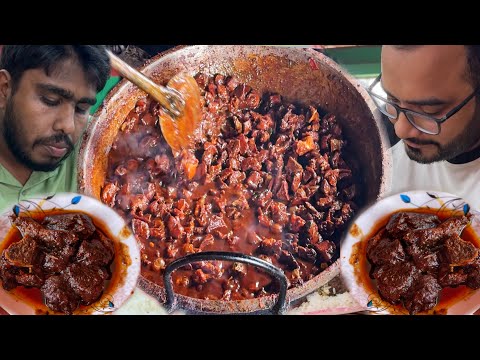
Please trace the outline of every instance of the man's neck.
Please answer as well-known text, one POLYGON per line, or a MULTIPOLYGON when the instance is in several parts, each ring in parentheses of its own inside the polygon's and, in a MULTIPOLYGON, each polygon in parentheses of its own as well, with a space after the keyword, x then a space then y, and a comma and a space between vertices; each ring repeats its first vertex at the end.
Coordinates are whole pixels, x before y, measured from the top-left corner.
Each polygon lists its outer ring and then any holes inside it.
POLYGON ((480 139, 471 149, 464 153, 459 155, 454 158, 448 160, 449 163, 456 164, 465 164, 473 161, 479 158, 480 158, 480 139))
POLYGON ((19 163, 10 151, 10 150, 7 146, 3 140, 0 144, 0 164, 14 177, 23 185, 27 182, 29 178, 33 171, 24 165, 19 163))

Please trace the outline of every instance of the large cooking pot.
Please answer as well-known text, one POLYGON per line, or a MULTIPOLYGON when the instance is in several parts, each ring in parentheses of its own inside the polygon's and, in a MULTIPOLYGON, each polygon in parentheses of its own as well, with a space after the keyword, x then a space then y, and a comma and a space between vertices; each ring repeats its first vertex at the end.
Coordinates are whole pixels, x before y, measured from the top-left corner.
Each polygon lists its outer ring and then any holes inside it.
MULTIPOLYGON (((186 71, 193 75, 197 73, 234 75, 261 93, 274 92, 281 94, 287 102, 299 102, 305 105, 318 105, 335 114, 343 128, 345 137, 349 141, 351 155, 356 158, 360 166, 361 198, 358 202, 360 207, 376 200, 388 189, 390 171, 389 143, 383 124, 369 96, 359 83, 329 58, 314 50, 282 47, 233 45, 225 46, 196 46, 176 47, 152 59, 140 70, 158 83, 164 84, 177 72, 186 71)), ((110 93, 96 113, 88 128, 81 147, 78 169, 79 186, 81 191, 99 199, 106 175, 109 151, 123 121, 144 93, 125 79, 110 93)), ((274 307, 278 296, 274 295, 242 301, 202 300, 176 294, 176 303, 183 308, 199 311, 228 313, 257 311, 274 307)), ((286 299, 289 304, 328 282, 340 272, 340 263, 338 259, 328 268, 302 286, 287 290, 286 299)), ((162 302, 166 301, 165 289, 141 277, 139 286, 162 302)))

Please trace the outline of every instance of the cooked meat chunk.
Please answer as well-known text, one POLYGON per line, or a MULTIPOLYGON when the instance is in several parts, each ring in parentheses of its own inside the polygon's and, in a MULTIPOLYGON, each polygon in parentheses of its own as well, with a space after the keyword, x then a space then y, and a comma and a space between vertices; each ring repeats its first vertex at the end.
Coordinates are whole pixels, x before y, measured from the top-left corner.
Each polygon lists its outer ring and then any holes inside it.
POLYGON ((11 221, 17 228, 24 237, 28 235, 33 238, 37 238, 45 229, 38 223, 32 218, 28 217, 15 217, 11 216, 11 221))
POLYGON ((67 266, 69 261, 69 257, 63 256, 61 255, 63 254, 50 253, 46 253, 45 256, 44 261, 42 265, 43 270, 48 274, 55 273, 59 273, 66 269, 67 266))
POLYGON ((101 241, 96 239, 92 239, 91 241, 83 241, 78 251, 76 256, 77 262, 82 264, 86 266, 103 266, 107 265, 111 262, 113 258, 113 254, 105 247, 101 241))
POLYGON ((367 258, 370 262, 370 254, 372 251, 384 237, 388 236, 387 230, 385 229, 381 229, 380 231, 367 241, 366 252, 367 258))
POLYGON ((315 244, 319 242, 321 237, 319 233, 318 227, 314 220, 309 220, 304 226, 301 233, 300 234, 300 244, 302 245, 315 244))
POLYGON ((452 217, 446 220, 437 227, 430 229, 412 230, 414 231, 407 232, 403 238, 407 245, 411 245, 415 244, 423 249, 436 247, 442 244, 448 236, 456 235, 460 235, 463 230, 469 221, 467 217, 462 216, 460 217, 452 217))
POLYGON ((374 272, 374 276, 377 281, 377 284, 380 295, 386 300, 394 304, 396 304, 400 302, 403 296, 405 296, 412 286, 419 274, 418 270, 409 262, 404 262, 391 265, 389 264, 377 268, 374 272))
POLYGON ((282 250, 279 258, 279 262, 283 264, 287 265, 290 270, 298 269, 299 267, 299 265, 294 256, 289 252, 285 250, 282 250))
POLYGON ((78 214, 64 214, 60 215, 48 216, 44 219, 43 224, 47 229, 52 230, 63 230, 75 233, 79 238, 84 239, 89 238, 96 230, 96 228, 92 221, 90 217, 86 216, 87 215, 76 213, 78 214))
POLYGON ((303 168, 294 158, 290 157, 289 157, 285 168, 287 175, 292 176, 292 177, 297 174, 302 174, 303 170, 303 168))
POLYGON ((92 239, 97 239, 102 242, 103 245, 112 256, 113 257, 115 257, 115 246, 113 241, 108 237, 100 231, 97 230, 92 236, 92 239))
POLYGON ((386 227, 387 230, 392 237, 397 238, 402 238, 405 233, 414 230, 427 229, 432 228, 438 226, 440 222, 439 218, 435 215, 421 213, 409 212, 401 212, 393 215, 389 221, 386 227))
POLYGON ((443 287, 456 287, 460 285, 465 284, 468 278, 469 274, 464 271, 464 269, 452 269, 449 265, 445 265, 440 268, 438 276, 438 280, 439 284, 443 287))
POLYGON ((75 244, 80 238, 74 233, 62 230, 50 230, 46 229, 32 218, 23 216, 21 217, 17 217, 14 223, 24 237, 28 235, 40 241, 41 245, 51 249, 61 249, 65 246, 75 244))
POLYGON ((449 218, 443 222, 438 226, 438 230, 439 229, 449 236, 452 235, 458 235, 460 236, 465 227, 469 224, 470 221, 468 216, 455 216, 449 218))
POLYGON ((34 287, 38 288, 42 286, 44 282, 43 274, 27 273, 22 272, 14 277, 18 285, 22 285, 26 287, 34 287))
POLYGON ((5 290, 9 290, 14 289, 18 285, 16 281, 16 274, 18 274, 18 268, 15 267, 9 264, 9 263, 5 258, 3 254, 0 258, 0 278, 2 281, 2 285, 5 290))
POLYGON ((280 240, 276 240, 272 238, 267 238, 263 239, 257 251, 261 254, 269 255, 278 254, 279 256, 281 249, 282 245, 282 241, 280 240))
POLYGON ((444 255, 450 266, 464 266, 472 263, 478 257, 479 253, 478 249, 471 243, 463 240, 456 234, 448 237, 445 242, 443 249, 444 255))
POLYGON ((431 252, 425 251, 427 252, 421 252, 417 254, 412 255, 412 258, 415 265, 419 270, 425 273, 430 273, 435 274, 438 270, 440 265, 439 256, 439 252, 431 252))
POLYGON ((58 275, 55 275, 48 278, 45 282, 41 289, 44 297, 45 304, 52 310, 68 314, 72 314, 74 310, 78 307, 80 302, 80 298, 74 293, 68 284, 63 277, 58 275))
POLYGON ((313 248, 307 247, 298 246, 298 256, 302 259, 307 260, 305 261, 315 263, 317 259, 317 254, 315 250, 313 248))
POLYGON ((387 237, 382 237, 374 246, 369 248, 369 252, 366 254, 371 262, 376 265, 389 264, 395 264, 400 262, 404 262, 406 258, 405 252, 399 240, 392 240, 387 237))
POLYGON ((326 240, 321 242, 314 244, 313 245, 314 250, 315 249, 320 261, 321 262, 329 264, 328 263, 333 259, 336 247, 334 243, 330 241, 326 240))
POLYGON ((417 280, 416 280, 409 293, 405 297, 404 305, 407 310, 413 315, 417 313, 429 310, 435 307, 437 303, 441 287, 438 283, 435 277, 431 275, 423 275, 417 280))
POLYGON ((86 266, 82 264, 78 264, 74 263, 67 268, 63 273, 63 277, 77 296, 81 298, 83 304, 87 305, 91 304, 99 298, 103 292, 104 288, 104 282, 105 276, 103 272, 98 270, 100 269, 95 266, 86 266))
POLYGON ((45 252, 45 257, 42 266, 44 271, 48 272, 53 273, 53 272, 58 273, 62 271, 66 268, 69 263, 73 261, 73 258, 76 252, 76 248, 68 245, 59 250, 52 250, 48 252, 45 252))
POLYGON ((103 202, 111 206, 115 206, 116 196, 117 194, 120 189, 116 184, 112 183, 108 183, 103 187, 101 197, 103 202))
POLYGON ((473 289, 479 289, 480 287, 480 257, 478 257, 472 264, 466 267, 464 271, 468 273, 468 277, 466 283, 466 285, 473 289))
POLYGON ((144 221, 137 219, 133 219, 132 222, 132 228, 135 235, 139 238, 147 240, 150 236, 150 229, 147 223, 144 221))
POLYGON ((479 289, 480 287, 480 269, 475 269, 477 270, 472 271, 468 276, 466 283, 467 286, 473 289, 479 289))
POLYGON ((38 253, 39 249, 36 241, 32 237, 27 235, 21 240, 17 242, 12 244, 6 249, 4 254, 5 258, 11 265, 19 267, 25 267, 32 268, 34 265, 34 260, 38 253))

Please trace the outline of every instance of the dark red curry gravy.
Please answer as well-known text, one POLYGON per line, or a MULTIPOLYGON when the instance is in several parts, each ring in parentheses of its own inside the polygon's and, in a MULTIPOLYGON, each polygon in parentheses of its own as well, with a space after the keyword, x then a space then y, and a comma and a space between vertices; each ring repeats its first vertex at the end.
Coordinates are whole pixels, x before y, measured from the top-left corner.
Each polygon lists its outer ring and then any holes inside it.
MULTIPOLYGON (((367 258, 367 247, 368 241, 386 227, 387 223, 395 213, 406 212, 433 214, 437 216, 442 221, 456 215, 463 215, 463 213, 450 211, 440 211, 437 209, 427 209, 423 208, 414 210, 408 209, 403 209, 391 214, 387 215, 375 224, 370 233, 362 235, 362 241, 355 243, 349 261, 354 268, 356 278, 358 283, 362 285, 367 293, 372 294, 372 297, 368 299, 373 301, 373 306, 379 309, 387 309, 389 313, 400 314, 409 314, 402 304, 394 305, 380 298, 376 286, 376 281, 370 277, 372 267, 367 258)), ((449 308, 460 300, 468 297, 473 294, 474 290, 462 284, 461 286, 444 288, 440 291, 439 301, 435 307, 427 312, 421 314, 446 314, 449 308)), ((466 241, 470 242, 480 249, 480 240, 470 225, 463 230, 461 238, 466 241)), ((358 230, 354 225, 351 230, 353 236, 358 236, 358 230)))
MULTIPOLYGON (((23 286, 19 286, 9 291, 17 298, 35 308, 35 313, 39 315, 58 314, 58 313, 48 308, 44 302, 40 288, 28 288, 23 286)), ((33 211, 28 211, 28 216, 41 223, 47 216, 69 214, 76 214, 80 213, 89 216, 92 220, 97 230, 110 239, 115 239, 108 230, 104 223, 88 214, 81 211, 71 211, 70 210, 45 210, 37 212, 33 211)), ((122 269, 125 265, 121 265, 121 256, 115 256, 110 268, 112 274, 112 278, 106 282, 104 294, 113 293, 116 288, 122 283, 125 274, 120 271, 116 271, 116 269, 122 269)), ((0 254, 12 244, 21 240, 23 235, 13 226, 5 237, 3 242, 0 245, 0 254)), ((81 305, 75 310, 75 314, 86 314, 91 313, 95 310, 92 305, 87 306, 81 305)), ((114 241, 115 247, 115 251, 118 255, 123 250, 119 248, 119 244, 114 241)))
MULTIPOLYGON (((102 191, 102 201, 112 207, 130 223, 141 247, 143 277, 162 286, 164 266, 185 255, 203 251, 221 251, 238 252, 259 257, 283 269, 291 287, 301 286, 324 270, 338 258, 340 235, 356 209, 357 190, 353 167, 343 157, 343 150, 347 144, 335 116, 320 109, 285 103, 277 94, 261 94, 232 77, 198 74, 195 78, 202 91, 203 113, 201 138, 195 139, 196 174, 191 181, 182 172, 182 157, 174 159, 158 125, 159 105, 150 98, 140 99, 122 124, 110 151, 106 181, 102 191)), ((240 300, 276 293, 276 286, 266 274, 248 266, 218 262, 195 264, 172 274, 176 293, 201 299, 240 300)))

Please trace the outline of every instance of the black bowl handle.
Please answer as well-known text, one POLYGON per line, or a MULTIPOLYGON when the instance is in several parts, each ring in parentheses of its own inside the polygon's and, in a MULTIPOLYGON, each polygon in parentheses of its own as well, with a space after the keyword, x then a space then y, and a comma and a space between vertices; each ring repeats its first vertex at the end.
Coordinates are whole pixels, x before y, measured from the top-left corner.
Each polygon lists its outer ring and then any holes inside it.
POLYGON ((164 275, 164 284, 166 292, 166 299, 165 308, 170 312, 174 310, 176 306, 176 302, 171 275, 174 270, 194 262, 219 260, 246 263, 247 264, 256 266, 262 269, 277 280, 280 286, 280 289, 277 301, 270 311, 274 315, 282 314, 286 309, 287 278, 281 269, 268 262, 253 256, 240 253, 236 253, 215 251, 209 252, 201 252, 187 255, 172 262, 165 268, 164 275))

